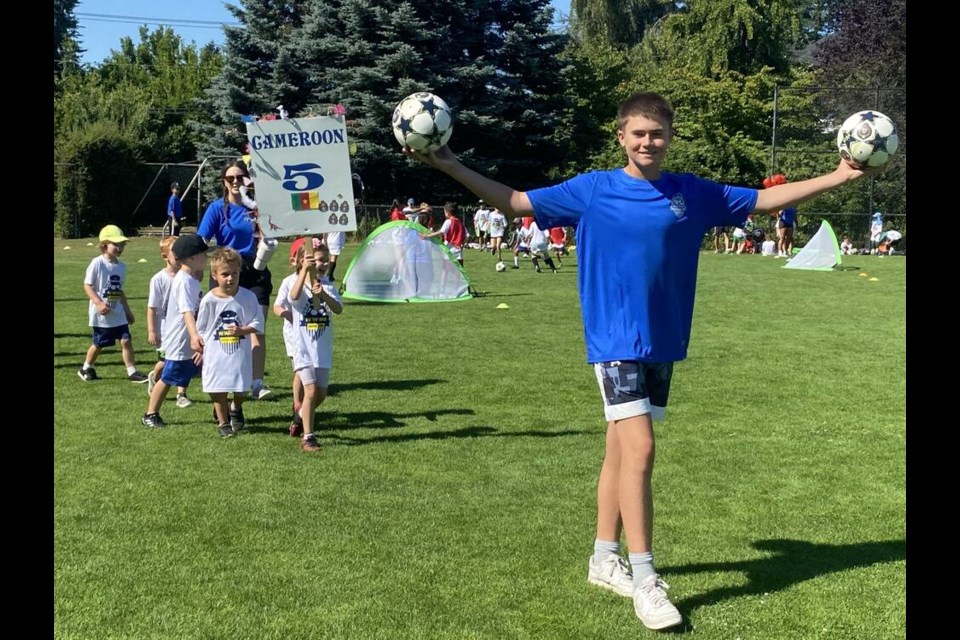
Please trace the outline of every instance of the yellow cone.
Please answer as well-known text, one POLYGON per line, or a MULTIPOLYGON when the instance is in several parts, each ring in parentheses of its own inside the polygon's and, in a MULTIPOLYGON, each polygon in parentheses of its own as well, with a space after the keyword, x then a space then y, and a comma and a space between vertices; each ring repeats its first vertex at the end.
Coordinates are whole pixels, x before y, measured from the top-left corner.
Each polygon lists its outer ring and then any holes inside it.
POLYGON ((90 242, 89 242, 85 245, 88 246, 94 246, 94 243, 90 242))
POLYGON ((864 272, 858 273, 859 277, 868 277, 868 274, 864 272))
POLYGON ((65 250, 69 250, 72 248, 69 246, 64 246, 63 249, 65 250))
POLYGON ((500 309, 509 309, 509 306, 505 303, 501 303, 495 308, 500 309))
POLYGON ((874 277, 873 277, 874 278, 869 278, 869 280, 867 281, 874 282, 878 281, 878 279, 874 277))
POLYGON ((144 263, 148 262, 148 260, 144 258, 142 258, 138 260, 138 263, 144 263))

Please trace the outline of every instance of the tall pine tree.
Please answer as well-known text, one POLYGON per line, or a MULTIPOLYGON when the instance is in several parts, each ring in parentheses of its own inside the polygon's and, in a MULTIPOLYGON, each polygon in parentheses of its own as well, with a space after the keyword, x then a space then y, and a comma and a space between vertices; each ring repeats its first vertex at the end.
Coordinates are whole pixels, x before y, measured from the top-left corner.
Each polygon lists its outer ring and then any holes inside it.
POLYGON ((244 141, 240 114, 261 114, 283 104, 292 116, 324 115, 331 104, 345 104, 348 133, 358 150, 351 163, 366 185, 368 199, 383 202, 409 195, 428 200, 467 195, 460 187, 431 170, 404 158, 389 127, 393 108, 403 97, 415 91, 431 90, 448 102, 455 111, 455 127, 451 145, 466 161, 521 189, 543 183, 548 166, 560 157, 552 138, 563 98, 563 71, 559 56, 567 38, 551 31, 552 10, 548 0, 307 0, 300 2, 245 0, 232 10, 242 26, 227 29, 224 70, 207 95, 209 122, 196 126, 205 140, 197 144, 203 154, 239 153, 244 141))

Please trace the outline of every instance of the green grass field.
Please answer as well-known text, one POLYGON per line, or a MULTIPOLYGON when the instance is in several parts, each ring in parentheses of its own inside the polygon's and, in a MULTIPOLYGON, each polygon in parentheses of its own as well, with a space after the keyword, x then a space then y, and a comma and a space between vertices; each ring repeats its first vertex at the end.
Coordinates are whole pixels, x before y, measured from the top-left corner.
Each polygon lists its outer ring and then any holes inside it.
MULTIPOLYGON (((559 274, 536 274, 525 260, 521 270, 495 274, 491 255, 467 250, 465 267, 484 297, 452 304, 382 305, 347 301, 336 326, 331 395, 318 413, 321 454, 305 454, 288 434, 291 375, 277 317, 268 318, 267 380, 275 396, 245 405, 248 431, 225 441, 217 436, 208 399, 192 384, 193 407, 178 409, 169 399, 162 410, 168 429, 146 429, 139 421, 148 401, 144 386, 127 382, 118 347, 105 350, 96 366, 101 380, 84 384, 76 374, 89 343, 83 270, 98 250, 86 240, 54 240, 54 368, 55 404, 54 637, 64 639, 599 639, 657 637, 637 620, 630 601, 587 584, 586 565, 594 539, 595 485, 603 450, 603 410, 592 368, 586 365, 577 296, 575 258, 566 259, 559 274)), ((686 620, 679 632, 709 639, 882 639, 906 637, 905 318, 906 258, 846 257, 844 272, 790 272, 775 258, 704 253, 689 358, 676 366, 667 419, 657 427, 655 564, 686 620)), ((156 360, 146 340, 145 310, 148 280, 162 265, 155 240, 137 238, 126 248, 127 292, 137 318, 133 343, 143 372, 156 360)), ((275 287, 285 273, 283 244, 272 262, 275 287)), ((336 275, 342 277, 357 246, 347 246, 336 275)))

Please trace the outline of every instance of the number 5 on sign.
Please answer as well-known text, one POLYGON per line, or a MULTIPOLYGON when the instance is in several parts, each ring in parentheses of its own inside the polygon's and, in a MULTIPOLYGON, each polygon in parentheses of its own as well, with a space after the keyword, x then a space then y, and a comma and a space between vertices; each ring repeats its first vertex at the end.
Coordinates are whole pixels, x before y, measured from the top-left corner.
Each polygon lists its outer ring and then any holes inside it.
POLYGON ((266 237, 313 235, 331 231, 351 231, 357 228, 348 142, 343 117, 326 116, 314 118, 263 120, 246 124, 250 150, 250 173, 255 182, 255 195, 259 208, 260 227, 266 237))

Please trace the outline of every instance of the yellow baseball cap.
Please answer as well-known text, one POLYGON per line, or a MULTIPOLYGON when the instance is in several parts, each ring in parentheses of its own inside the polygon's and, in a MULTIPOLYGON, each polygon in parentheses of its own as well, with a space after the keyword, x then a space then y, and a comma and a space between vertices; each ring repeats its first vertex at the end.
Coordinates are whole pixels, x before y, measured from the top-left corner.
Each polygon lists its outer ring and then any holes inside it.
POLYGON ((100 230, 99 237, 99 242, 109 242, 116 243, 127 242, 128 238, 124 236, 122 231, 117 225, 107 225, 100 230))

